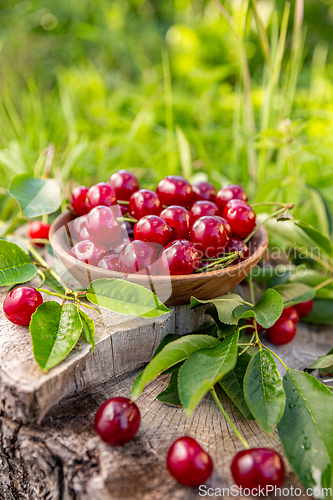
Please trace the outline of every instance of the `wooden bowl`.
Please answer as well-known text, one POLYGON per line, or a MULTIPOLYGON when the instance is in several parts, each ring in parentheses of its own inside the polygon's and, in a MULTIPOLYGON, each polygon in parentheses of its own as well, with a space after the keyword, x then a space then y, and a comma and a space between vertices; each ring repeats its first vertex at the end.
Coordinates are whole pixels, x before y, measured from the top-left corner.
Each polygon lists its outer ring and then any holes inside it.
POLYGON ((51 226, 49 238, 51 246, 59 259, 70 273, 86 288, 93 280, 104 278, 114 278, 123 279, 143 286, 151 290, 168 306, 180 305, 189 303, 191 296, 204 300, 210 299, 227 293, 244 279, 263 256, 268 244, 268 236, 265 227, 260 227, 252 239, 250 246, 250 257, 242 262, 220 270, 200 274, 165 276, 155 276, 144 274, 125 274, 102 269, 82 262, 69 255, 70 245, 68 235, 71 221, 75 218, 71 212, 67 211, 58 216, 51 226))

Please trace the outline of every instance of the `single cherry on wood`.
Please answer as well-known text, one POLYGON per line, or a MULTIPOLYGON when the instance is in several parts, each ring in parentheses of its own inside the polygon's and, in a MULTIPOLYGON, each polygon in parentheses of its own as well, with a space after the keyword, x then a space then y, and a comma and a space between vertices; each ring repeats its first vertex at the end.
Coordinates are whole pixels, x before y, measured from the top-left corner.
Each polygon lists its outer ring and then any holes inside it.
POLYGON ((172 228, 168 225, 166 221, 160 217, 155 215, 149 215, 143 217, 138 221, 134 227, 134 238, 138 240, 156 243, 160 245, 165 246, 171 240, 173 233, 172 228))
POLYGON ((220 216, 221 214, 220 210, 214 202, 205 200, 199 200, 193 204, 190 210, 191 218, 191 222, 193 225, 195 221, 199 218, 203 216, 220 216))
POLYGON ((246 193, 242 187, 237 185, 226 185, 221 188, 217 193, 215 198, 215 202, 219 207, 222 212, 225 206, 230 200, 234 199, 238 199, 247 202, 248 198, 246 193))
POLYGON ((177 205, 171 205, 163 210, 159 215, 162 219, 166 221, 173 230, 172 240, 183 239, 189 239, 190 223, 190 213, 185 207, 177 205))
POLYGON ((221 254, 225 249, 229 241, 228 235, 223 223, 213 216, 205 216, 196 220, 196 221, 191 228, 190 233, 190 238, 197 250, 201 252, 202 257, 207 258, 214 258, 221 254))
POLYGON ((281 316, 276 322, 273 326, 266 331, 266 337, 268 341, 275 345, 283 345, 288 343, 292 341, 296 334, 296 325, 292 320, 285 316, 281 316))
POLYGON ((141 189, 132 194, 129 201, 129 212, 132 217, 139 220, 142 217, 148 215, 159 215, 162 209, 162 204, 157 194, 153 191, 146 189, 141 189))
POLYGON ((115 205, 117 201, 115 192, 112 186, 108 183, 100 182, 90 188, 87 194, 86 201, 87 205, 90 210, 98 206, 110 206, 115 205))
POLYGON ((140 412, 136 404, 127 398, 121 397, 114 397, 102 404, 95 415, 94 426, 96 432, 104 442, 112 446, 123 446, 133 438, 139 429, 141 420, 140 412))
POLYGON ((237 199, 233 199, 226 204, 223 211, 223 216, 229 224, 232 230, 233 235, 238 237, 244 240, 254 230, 256 223, 256 216, 254 212, 250 206, 245 202, 237 199))
POLYGON ((281 456, 273 450, 268 448, 253 448, 251 449, 243 450, 236 454, 232 462, 231 467, 232 475, 236 484, 244 489, 246 488, 250 490, 258 489, 259 487, 264 488, 268 486, 279 487, 283 484, 285 477, 285 468, 281 456))
POLYGON ((197 441, 193 437, 185 436, 176 440, 169 449, 166 460, 169 473, 181 484, 191 487, 197 487, 206 482, 213 472, 213 463, 209 454, 205 452, 197 441))
MULTIPOLYGON (((48 239, 49 237, 50 225, 42 222, 43 221, 34 221, 29 223, 28 231, 28 235, 31 240, 38 239, 48 239)), ((35 242, 36 246, 42 247, 45 245, 42 243, 36 243, 35 242)))
POLYGON ((156 192, 162 204, 168 206, 173 205, 190 206, 191 202, 191 198, 192 192, 191 186, 187 180, 180 176, 174 175, 169 175, 161 180, 158 184, 156 192))
POLYGON ((32 315, 43 302, 42 295, 35 288, 28 286, 21 286, 12 290, 5 299, 3 305, 3 310, 7 319, 13 323, 21 326, 25 326, 29 325, 32 315))
POLYGON ((89 189, 87 186, 82 186, 82 185, 73 189, 73 190, 70 197, 70 204, 72 209, 77 216, 81 216, 86 215, 89 211, 89 209, 86 202, 86 199, 89 189))
POLYGON ((284 309, 281 316, 285 317, 291 320, 296 326, 299 322, 299 318, 300 320, 299 314, 297 310, 294 306, 291 306, 284 309))
POLYGON ((200 265, 201 257, 200 252, 196 249, 194 244, 187 240, 183 239, 173 241, 166 246, 159 255, 158 264, 158 270, 161 275, 181 275, 192 274, 200 265))
POLYGON ((128 201, 133 193, 139 190, 140 186, 139 187, 139 182, 135 175, 131 172, 127 170, 122 169, 111 175, 109 182, 113 188, 115 192, 117 200, 128 201))
POLYGON ((313 300, 309 300, 296 305, 295 306, 300 318, 304 317, 311 313, 311 312, 313 308, 314 304, 313 300))

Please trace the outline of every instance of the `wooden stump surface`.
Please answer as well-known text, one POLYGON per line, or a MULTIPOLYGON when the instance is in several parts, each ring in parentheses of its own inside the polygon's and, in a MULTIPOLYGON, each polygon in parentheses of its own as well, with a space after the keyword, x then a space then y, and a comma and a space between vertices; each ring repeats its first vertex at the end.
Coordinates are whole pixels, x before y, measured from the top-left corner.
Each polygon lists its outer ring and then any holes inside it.
MULTIPOLYGON (((32 358, 31 344, 27 330, 19 329, 25 340, 21 344, 17 329, 2 317, 0 337, 1 408, 0 455, 0 497, 4 500, 33 500, 37 499, 54 500, 172 500, 176 499, 189 500, 200 498, 198 490, 184 487, 176 483, 166 471, 165 459, 168 448, 175 439, 184 435, 194 436, 212 456, 215 467, 213 475, 206 486, 216 488, 231 488, 233 481, 229 471, 232 458, 242 447, 232 430, 224 419, 210 395, 205 398, 189 419, 182 409, 161 404, 155 397, 166 387, 168 376, 161 377, 148 385, 137 402, 142 416, 141 427, 136 437, 123 448, 112 448, 101 442, 94 432, 93 421, 96 410, 106 399, 115 396, 129 396, 131 386, 138 369, 129 373, 107 372, 103 380, 99 375, 90 385, 81 381, 98 366, 87 348, 81 348, 59 369, 60 379, 50 373, 45 376, 49 383, 44 387, 51 393, 53 383, 55 392, 64 386, 67 369, 72 385, 76 379, 77 387, 72 393, 64 390, 61 397, 52 395, 50 404, 39 413, 38 398, 32 390, 30 406, 26 402, 30 382, 19 378, 24 373, 18 364, 30 366, 34 376, 44 377, 32 358), (76 355, 80 370, 74 370, 76 355), (81 349, 85 349, 83 365, 81 349)), ((333 333, 332 328, 300 324, 296 338, 292 343, 277 349, 279 354, 290 367, 302 369, 332 347, 333 333)), ((230 417, 253 447, 269 446, 282 453, 277 433, 267 436, 255 422, 244 419, 228 398, 221 393, 222 401, 230 417)), ((185 309, 180 313, 184 320, 178 329, 193 328, 195 322, 202 323, 204 319, 204 310, 190 322, 188 313, 185 309)), ((164 334, 155 325, 147 336, 152 345, 146 353, 147 358, 151 357, 157 338, 164 334)), ((131 337, 131 328, 122 332, 115 327, 111 332, 103 326, 103 334, 97 332, 104 342, 114 334, 131 337)), ((287 478, 284 486, 300 486, 298 481, 287 464, 287 478)), ((176 325, 169 317, 167 331, 175 329, 176 325)), ((225 494, 224 498, 239 498, 225 494)), ((133 366, 129 363, 127 371, 133 366)))

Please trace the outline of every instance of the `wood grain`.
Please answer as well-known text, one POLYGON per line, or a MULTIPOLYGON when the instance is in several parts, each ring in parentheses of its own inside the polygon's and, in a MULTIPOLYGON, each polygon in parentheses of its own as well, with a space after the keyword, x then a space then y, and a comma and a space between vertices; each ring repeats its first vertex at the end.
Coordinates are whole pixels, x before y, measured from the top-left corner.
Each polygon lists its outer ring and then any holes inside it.
POLYGON ((228 292, 243 280, 250 271, 261 259, 268 245, 268 237, 265 227, 260 227, 249 244, 251 254, 249 258, 240 263, 221 270, 200 274, 169 276, 152 276, 145 274, 125 274, 102 269, 79 261, 69 254, 70 246, 68 234, 73 234, 72 222, 75 217, 69 212, 65 212, 58 217, 51 226, 50 235, 50 242, 54 251, 67 270, 86 288, 92 280, 103 278, 121 278, 141 285, 155 292, 162 302, 169 306, 185 304, 189 303, 191 295, 203 300, 216 297, 228 292))

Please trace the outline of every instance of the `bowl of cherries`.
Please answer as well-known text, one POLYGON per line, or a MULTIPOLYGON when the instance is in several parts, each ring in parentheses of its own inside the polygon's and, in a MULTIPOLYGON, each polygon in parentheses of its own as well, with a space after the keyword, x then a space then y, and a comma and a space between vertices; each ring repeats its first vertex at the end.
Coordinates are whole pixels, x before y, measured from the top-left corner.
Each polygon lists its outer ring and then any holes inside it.
POLYGON ((202 181, 191 184, 181 176, 169 175, 159 182, 155 191, 140 188, 138 180, 132 172, 123 169, 113 173, 108 182, 101 182, 89 188, 85 186, 76 187, 71 194, 69 210, 61 214, 52 224, 50 232, 50 242, 54 252, 70 273, 84 286, 97 279, 108 278, 124 279, 151 289, 166 305, 177 305, 189 303, 191 295, 203 300, 223 295, 241 282, 262 257, 269 241, 264 227, 256 228, 256 216, 248 201, 247 193, 238 185, 227 185, 218 190, 208 181, 202 181))

